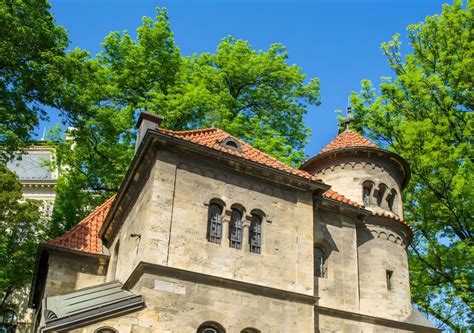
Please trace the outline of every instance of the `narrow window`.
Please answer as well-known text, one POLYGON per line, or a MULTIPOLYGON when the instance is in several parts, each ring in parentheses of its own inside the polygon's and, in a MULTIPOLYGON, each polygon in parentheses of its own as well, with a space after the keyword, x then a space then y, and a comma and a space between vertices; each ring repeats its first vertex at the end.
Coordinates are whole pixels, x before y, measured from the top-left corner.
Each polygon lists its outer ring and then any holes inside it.
POLYGON ((213 243, 220 244, 222 236, 222 207, 215 203, 210 203, 208 211, 208 228, 207 235, 208 241, 213 243))
POLYGON ((250 252, 257 253, 261 253, 261 247, 262 227, 261 223, 262 221, 260 217, 256 214, 252 214, 252 216, 249 233, 250 252))
POLYGON ((387 270, 386 271, 386 276, 387 290, 392 290, 392 281, 393 271, 387 270))
POLYGON ((314 249, 314 276, 322 278, 326 277, 327 273, 326 266, 326 255, 324 250, 318 246, 317 245, 314 249))
POLYGON ((382 201, 384 197, 384 195, 387 189, 387 186, 383 184, 380 184, 379 187, 377 194, 377 205, 380 206, 382 205, 382 201))
POLYGON ((390 193, 391 194, 388 194, 386 199, 388 206, 391 211, 394 211, 394 204, 396 196, 396 192, 393 188, 390 193))
POLYGON ((371 200, 370 199, 374 184, 372 182, 368 181, 367 181, 363 183, 363 203, 365 206, 369 206, 371 204, 371 200))
POLYGON ((229 235, 230 247, 238 249, 241 249, 242 245, 242 215, 240 211, 236 209, 232 209, 231 218, 230 222, 229 235))
POLYGON ((203 324, 198 328, 197 333, 225 333, 225 331, 223 327, 219 324, 215 322, 207 322, 203 324))

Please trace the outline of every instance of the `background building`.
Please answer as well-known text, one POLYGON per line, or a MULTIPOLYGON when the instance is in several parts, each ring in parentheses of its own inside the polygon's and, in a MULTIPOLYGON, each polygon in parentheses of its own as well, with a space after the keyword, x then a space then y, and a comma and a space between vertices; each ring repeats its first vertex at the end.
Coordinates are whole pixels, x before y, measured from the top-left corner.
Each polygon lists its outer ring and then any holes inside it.
MULTIPOLYGON (((56 195, 55 188, 58 176, 58 172, 54 167, 55 152, 54 148, 48 147, 45 142, 40 141, 28 149, 24 153, 16 159, 8 163, 7 167, 17 175, 22 186, 22 194, 25 199, 37 200, 41 202, 41 210, 44 223, 48 223, 51 216, 56 195)), ((9 302, 12 307, 0 313, 0 333, 11 333, 15 327, 17 333, 27 332, 31 332, 32 326, 33 311, 28 308, 28 299, 30 291, 29 286, 25 286, 25 288, 15 293, 10 297, 9 302)))

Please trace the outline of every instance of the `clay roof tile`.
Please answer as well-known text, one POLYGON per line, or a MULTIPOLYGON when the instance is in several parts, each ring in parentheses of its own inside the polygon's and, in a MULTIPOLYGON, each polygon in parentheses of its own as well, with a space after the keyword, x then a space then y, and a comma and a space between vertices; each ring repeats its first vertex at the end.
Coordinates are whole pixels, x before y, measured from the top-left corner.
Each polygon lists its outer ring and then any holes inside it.
POLYGON ((82 252, 91 253, 102 254, 103 252, 102 242, 99 236, 99 231, 112 204, 116 196, 114 195, 106 201, 87 216, 68 232, 63 235, 48 242, 50 244, 59 246, 82 252))
POLYGON ((209 129, 204 129, 184 131, 173 131, 161 129, 157 129, 162 133, 176 137, 219 151, 232 155, 240 157, 246 160, 251 161, 290 174, 314 181, 322 181, 310 173, 303 170, 296 169, 285 164, 255 148, 224 131, 217 128, 207 128, 209 129), (221 142, 227 138, 231 138, 239 142, 242 150, 236 150, 231 148, 227 148, 221 145, 221 142))
POLYGON ((321 150, 320 154, 326 152, 333 150, 346 148, 353 147, 366 147, 377 148, 377 145, 376 145, 356 132, 352 131, 353 130, 349 130, 341 133, 332 141, 326 146, 321 150))

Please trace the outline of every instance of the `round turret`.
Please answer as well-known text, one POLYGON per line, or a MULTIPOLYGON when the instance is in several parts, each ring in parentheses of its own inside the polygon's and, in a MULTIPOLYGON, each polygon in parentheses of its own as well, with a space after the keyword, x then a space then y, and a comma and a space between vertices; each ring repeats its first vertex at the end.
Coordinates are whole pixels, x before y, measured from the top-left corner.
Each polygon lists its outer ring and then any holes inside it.
POLYGON ((412 230, 403 220, 403 213, 401 191, 408 183, 410 172, 407 163, 400 156, 380 148, 354 131, 346 130, 339 135, 317 155, 305 162, 300 168, 315 175, 329 185, 332 190, 361 205, 370 213, 361 220, 355 222, 357 245, 357 257, 359 288, 359 308, 362 314, 397 320, 404 320, 411 315, 411 305, 406 246, 411 240, 412 230))
POLYGON ((319 177, 326 183, 332 186, 332 189, 350 199, 364 206, 375 213, 403 218, 401 191, 409 181, 409 168, 407 164, 400 156, 380 148, 354 131, 346 130, 339 135, 317 155, 306 161, 300 168, 319 177))

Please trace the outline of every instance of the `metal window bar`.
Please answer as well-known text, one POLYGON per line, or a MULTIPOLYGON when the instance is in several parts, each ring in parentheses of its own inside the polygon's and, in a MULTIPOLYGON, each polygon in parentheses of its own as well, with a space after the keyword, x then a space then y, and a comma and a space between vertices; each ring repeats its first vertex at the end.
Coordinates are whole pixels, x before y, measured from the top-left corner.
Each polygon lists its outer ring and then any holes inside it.
POLYGON ((222 236, 222 210, 220 206, 216 204, 212 204, 209 206, 208 221, 208 241, 213 243, 220 244, 222 236))
POLYGON ((315 248, 314 257, 314 276, 322 278, 326 277, 327 272, 326 265, 325 254, 323 250, 317 247, 315 248))
POLYGON ((363 202, 365 206, 369 206, 370 204, 370 195, 371 189, 368 187, 364 187, 363 190, 363 202))
POLYGON ((250 252, 261 254, 261 240, 262 234, 261 225, 261 221, 260 217, 254 214, 252 217, 250 228, 249 243, 250 241, 250 252))
POLYGON ((232 211, 229 232, 229 236, 230 244, 229 242, 230 247, 238 249, 241 249, 242 245, 242 215, 238 210, 234 209, 232 211))

